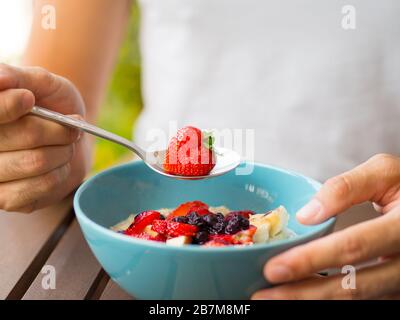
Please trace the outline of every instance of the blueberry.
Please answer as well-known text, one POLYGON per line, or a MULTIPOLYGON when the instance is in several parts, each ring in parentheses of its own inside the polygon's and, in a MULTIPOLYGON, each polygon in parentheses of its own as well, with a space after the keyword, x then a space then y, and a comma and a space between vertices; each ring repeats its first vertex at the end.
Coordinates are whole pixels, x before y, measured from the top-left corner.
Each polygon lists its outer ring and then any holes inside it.
POLYGON ((240 215, 231 216, 227 223, 225 229, 225 233, 229 234, 233 234, 241 230, 241 228, 242 220, 240 215))
POLYGON ((182 223, 188 223, 188 219, 189 221, 188 217, 184 216, 176 216, 178 217, 174 217, 172 220, 172 221, 182 223))
POLYGON ((224 233, 224 232, 226 225, 224 222, 224 221, 220 222, 216 222, 218 223, 214 224, 212 228, 210 228, 210 233, 215 234, 220 234, 224 233))
POLYGON ((192 240, 194 244, 199 244, 199 245, 203 244, 208 241, 209 233, 205 231, 198 231, 193 238, 193 240, 192 240))
POLYGON ((228 224, 225 228, 225 233, 228 234, 234 234, 240 231, 241 230, 240 226, 236 223, 228 223, 228 224))
POLYGON ((209 227, 213 227, 215 224, 219 222, 218 219, 215 214, 210 213, 210 214, 205 215, 203 218, 203 220, 207 223, 209 227))
POLYGON ((187 216, 189 224, 197 226, 199 228, 203 228, 201 227, 205 226, 205 223, 202 216, 195 212, 190 212, 187 216))
POLYGON ((240 225, 242 230, 247 230, 249 228, 250 224, 248 219, 244 218, 241 221, 240 225))
POLYGON ((233 212, 231 212, 227 217, 226 222, 225 233, 228 234, 233 234, 242 230, 245 230, 249 228, 249 220, 241 215, 241 214, 233 212))
POLYGON ((225 217, 225 221, 228 222, 234 217, 237 216, 232 212, 228 213, 225 217))

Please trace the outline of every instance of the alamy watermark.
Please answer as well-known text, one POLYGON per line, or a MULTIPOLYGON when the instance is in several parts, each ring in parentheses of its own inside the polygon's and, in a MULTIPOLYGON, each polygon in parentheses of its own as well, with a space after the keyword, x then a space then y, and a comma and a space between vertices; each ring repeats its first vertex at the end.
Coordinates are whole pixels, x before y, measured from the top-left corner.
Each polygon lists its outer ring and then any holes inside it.
POLYGON ((44 265, 42 269, 41 268, 41 272, 43 275, 41 283, 42 288, 45 290, 55 290, 56 288, 56 270, 54 266, 50 265, 44 265))
POLYGON ((41 9, 42 18, 41 19, 41 25, 44 30, 55 30, 56 28, 56 8, 52 5, 43 5, 41 9))
POLYGON ((355 290, 356 288, 356 269, 354 266, 350 265, 345 265, 344 267, 343 265, 341 272, 342 274, 346 274, 343 278, 341 284, 342 288, 346 290, 350 290, 348 289, 355 290))
POLYGON ((342 8, 341 12, 343 16, 342 15, 341 25, 344 30, 352 30, 356 29, 356 8, 352 5, 344 5, 342 8))

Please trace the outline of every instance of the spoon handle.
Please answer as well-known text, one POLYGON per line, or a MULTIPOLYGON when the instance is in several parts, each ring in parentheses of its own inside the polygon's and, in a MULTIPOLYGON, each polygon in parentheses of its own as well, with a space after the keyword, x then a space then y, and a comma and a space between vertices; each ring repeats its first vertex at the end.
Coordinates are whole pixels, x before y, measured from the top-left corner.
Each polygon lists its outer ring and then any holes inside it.
POLYGON ((96 136, 116 143, 126 147, 131 150, 138 155, 141 159, 145 159, 146 152, 141 148, 131 141, 115 134, 90 124, 84 121, 73 118, 38 106, 34 106, 31 111, 32 114, 55 122, 81 130, 96 136))

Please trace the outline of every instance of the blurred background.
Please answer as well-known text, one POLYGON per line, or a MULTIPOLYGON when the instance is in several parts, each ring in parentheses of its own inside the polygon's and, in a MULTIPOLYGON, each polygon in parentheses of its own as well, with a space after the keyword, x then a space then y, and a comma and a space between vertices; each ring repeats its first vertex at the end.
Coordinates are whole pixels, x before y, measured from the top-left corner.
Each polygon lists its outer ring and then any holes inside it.
MULTIPOLYGON (((97 125, 127 138, 132 139, 132 127, 142 107, 140 80, 140 57, 138 43, 138 36, 139 14, 137 5, 133 3, 128 27, 126 31, 125 38, 120 50, 118 60, 115 66, 114 72, 107 89, 107 93, 102 105, 97 125)), ((23 54, 29 35, 32 18, 32 0, 25 1, 0 0, 0 62, 18 65, 23 54)), ((97 139, 95 149, 93 172, 98 171, 116 163, 125 161, 131 157, 131 153, 124 148, 104 140, 97 139)))

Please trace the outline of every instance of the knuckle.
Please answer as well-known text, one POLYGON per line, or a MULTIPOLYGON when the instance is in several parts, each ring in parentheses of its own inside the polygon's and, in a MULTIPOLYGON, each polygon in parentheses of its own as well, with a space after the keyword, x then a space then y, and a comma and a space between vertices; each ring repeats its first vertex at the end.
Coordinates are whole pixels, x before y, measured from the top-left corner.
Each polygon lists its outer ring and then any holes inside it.
POLYGON ((1 118, 2 122, 6 122, 12 119, 15 111, 15 96, 8 94, 7 93, 4 97, 2 109, 2 114, 1 118))
POLYGON ((326 186, 327 186, 333 191, 335 195, 341 198, 346 196, 352 192, 352 184, 350 178, 347 174, 343 174, 329 179, 328 181, 327 179, 326 186))
POLYGON ((62 76, 58 76, 58 77, 60 81, 61 82, 67 87, 74 88, 72 89, 77 90, 73 82, 67 78, 62 76))
POLYGON ((6 202, 5 202, 3 206, 3 210, 7 212, 15 212, 17 208, 12 202, 8 201, 6 202))
POLYGON ((314 253, 309 250, 307 245, 304 245, 297 248, 299 250, 290 250, 290 259, 286 262, 294 272, 297 276, 302 275, 315 271, 316 267, 314 259, 314 253))
POLYGON ((69 144, 61 148, 59 152, 58 152, 60 159, 60 164, 65 164, 69 163, 72 159, 74 154, 74 148, 75 148, 73 144, 69 144))
POLYGON ((24 183, 10 188, 8 184, 3 184, 0 193, 1 194, 0 201, 0 208, 5 211, 9 212, 30 213, 35 210, 38 200, 34 199, 31 185, 27 183, 24 183))
POLYGON ((11 67, 8 65, 4 63, 0 63, 0 72, 3 74, 9 74, 11 70, 11 67))
POLYGON ((46 155, 45 151, 39 149, 37 150, 31 150, 27 151, 23 158, 22 163, 23 168, 28 171, 33 173, 38 172, 42 172, 46 170, 48 168, 49 164, 49 160, 46 155))
POLYGON ((70 165, 69 163, 65 165, 48 173, 44 175, 43 176, 41 180, 42 190, 47 191, 52 190, 66 180, 70 172, 70 165))
POLYGON ((35 66, 31 68, 33 72, 37 82, 42 84, 46 86, 52 92, 56 84, 56 76, 44 68, 39 66, 35 66))
POLYGON ((68 144, 72 143, 76 141, 79 135, 79 131, 76 129, 68 127, 64 127, 63 129, 65 130, 65 139, 68 144))
POLYGON ((67 146, 67 150, 66 154, 67 154, 66 158, 67 162, 71 161, 75 153, 75 148, 74 144, 71 144, 67 146))
POLYGON ((39 81, 40 80, 47 80, 49 76, 49 72, 44 68, 40 66, 32 66, 31 69, 39 81))
POLYGON ((18 115, 19 108, 18 108, 21 103, 22 98, 22 94, 16 94, 16 92, 7 92, 4 96, 2 106, 2 113, 1 117, 2 122, 13 121, 18 115))
POLYGON ((22 131, 22 137, 24 140, 26 145, 33 147, 35 147, 40 146, 42 139, 42 134, 40 128, 41 127, 37 125, 36 121, 37 120, 32 117, 24 117, 23 120, 22 127, 24 128, 22 131))
POLYGON ((17 212, 20 205, 21 204, 20 199, 10 196, 12 197, 7 197, 7 198, 4 202, 3 200, 2 206, 1 206, 4 211, 11 212, 17 212))
POLYGON ((381 153, 373 156, 370 160, 375 163, 382 167, 389 167, 398 162, 398 159, 394 156, 390 154, 385 153, 381 153))
POLYGON ((56 169, 51 172, 44 175, 43 176, 41 179, 41 185, 43 190, 46 191, 52 190, 55 187, 60 183, 60 178, 59 176, 58 169, 56 169))
POLYGON ((345 241, 341 241, 340 243, 342 250, 342 259, 341 259, 343 263, 347 263, 356 262, 360 260, 364 255, 364 248, 363 241, 359 239, 361 238, 352 237, 348 237, 345 241))

